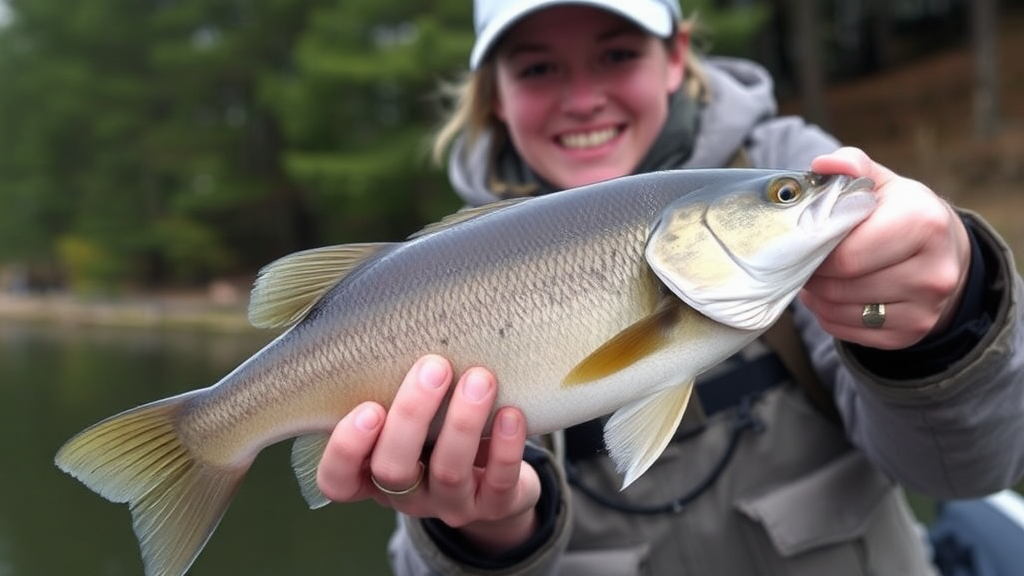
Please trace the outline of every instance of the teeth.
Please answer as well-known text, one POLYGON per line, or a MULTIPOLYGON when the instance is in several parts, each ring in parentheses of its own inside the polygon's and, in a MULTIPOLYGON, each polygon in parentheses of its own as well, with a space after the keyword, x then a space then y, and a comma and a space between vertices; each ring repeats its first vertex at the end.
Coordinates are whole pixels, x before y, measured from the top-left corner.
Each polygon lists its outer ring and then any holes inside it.
POLYGON ((560 137, 560 143, 567 148, 579 149, 598 146, 605 143, 615 137, 618 132, 617 128, 612 127, 590 132, 570 134, 560 137))

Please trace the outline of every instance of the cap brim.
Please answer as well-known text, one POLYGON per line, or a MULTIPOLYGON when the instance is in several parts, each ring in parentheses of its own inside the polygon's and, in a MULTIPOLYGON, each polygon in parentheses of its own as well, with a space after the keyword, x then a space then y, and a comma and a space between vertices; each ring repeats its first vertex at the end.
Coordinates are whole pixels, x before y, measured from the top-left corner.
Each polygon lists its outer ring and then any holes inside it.
POLYGON ((665 3, 647 0, 522 0, 510 2, 508 7, 492 19, 478 35, 470 55, 470 68, 475 70, 506 31, 524 17, 541 9, 557 5, 581 5, 602 9, 627 19, 656 36, 666 38, 671 34, 677 17, 665 3))

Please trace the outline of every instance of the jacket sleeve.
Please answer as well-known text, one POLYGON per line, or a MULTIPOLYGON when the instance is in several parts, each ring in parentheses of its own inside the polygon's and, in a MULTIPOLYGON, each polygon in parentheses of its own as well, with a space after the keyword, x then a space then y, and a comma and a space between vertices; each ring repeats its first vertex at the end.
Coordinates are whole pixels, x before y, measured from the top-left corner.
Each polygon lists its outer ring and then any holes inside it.
MULTIPOLYGON (((1013 485, 1024 473, 1024 452, 1019 441, 1024 437, 1024 314, 1021 310, 1022 281, 1009 248, 992 228, 974 213, 959 211, 972 234, 976 256, 982 257, 986 273, 983 303, 990 311, 990 324, 967 351, 958 351, 947 365, 922 377, 911 370, 878 370, 882 365, 915 362, 915 358, 899 352, 873 352, 870 364, 849 345, 837 342, 820 328, 811 314, 797 302, 795 319, 815 367, 826 386, 831 387, 849 438, 882 470, 902 485, 936 498, 965 498, 988 494, 1013 485)), ((806 169, 813 157, 835 150, 840 144, 824 131, 796 117, 775 117, 761 123, 752 131, 747 145, 752 163, 759 168, 806 169)))
POLYGON ((562 467, 554 464, 551 453, 529 445, 524 459, 536 469, 541 480, 542 494, 537 510, 543 524, 534 539, 504 558, 477 558, 472 555, 471 548, 455 540, 456 535, 436 520, 421 519, 398 514, 398 527, 390 539, 388 548, 389 560, 395 576, 501 576, 508 575, 545 576, 557 574, 557 565, 569 541, 571 521, 569 490, 562 467))
POLYGON ((888 355, 893 364, 908 361, 899 351, 872 353, 871 369, 849 344, 837 342, 822 331, 810 312, 799 306, 794 317, 815 366, 826 385, 831 387, 848 436, 873 462, 896 481, 916 491, 937 498, 965 498, 981 496, 1012 486, 1024 473, 1024 453, 1019 440, 1024 437, 1024 319, 1020 306, 1024 284, 1016 271, 1012 254, 996 232, 975 214, 961 211, 961 215, 972 232, 976 257, 981 256, 985 270, 983 300, 991 320, 986 329, 967 351, 950 360, 944 368, 924 376, 894 377, 891 373, 879 374, 879 356, 888 355))

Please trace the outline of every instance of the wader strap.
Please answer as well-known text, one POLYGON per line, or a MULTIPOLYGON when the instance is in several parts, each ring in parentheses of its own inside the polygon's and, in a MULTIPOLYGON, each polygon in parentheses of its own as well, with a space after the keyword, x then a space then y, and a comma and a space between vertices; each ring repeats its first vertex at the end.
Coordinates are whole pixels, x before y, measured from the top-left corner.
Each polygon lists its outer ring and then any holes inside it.
POLYGON ((681 512, 715 483, 724 471, 734 454, 744 433, 749 430, 757 434, 764 430, 764 425, 752 411, 753 397, 746 396, 738 403, 736 415, 726 449, 704 477, 685 493, 677 498, 661 503, 652 505, 633 503, 619 497, 605 494, 601 491, 585 484, 577 463, 570 460, 563 461, 568 483, 577 488, 580 492, 599 504, 622 513, 637 515, 656 515, 681 512))
POLYGON ((777 322, 761 336, 761 340, 778 356, 786 367, 794 381, 801 387, 810 401, 821 414, 839 426, 842 422, 834 401, 834 397, 821 381, 811 365, 807 351, 796 330, 791 309, 787 308, 777 322))

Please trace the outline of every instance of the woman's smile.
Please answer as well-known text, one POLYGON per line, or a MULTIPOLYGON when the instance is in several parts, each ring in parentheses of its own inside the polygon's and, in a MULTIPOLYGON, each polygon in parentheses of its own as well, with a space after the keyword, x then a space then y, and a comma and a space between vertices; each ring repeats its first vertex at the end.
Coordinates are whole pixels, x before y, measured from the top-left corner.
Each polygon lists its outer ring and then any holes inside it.
POLYGON ((583 131, 567 132, 556 137, 556 143, 562 147, 571 150, 591 150, 607 144, 617 138, 624 131, 624 126, 619 125, 583 131))

